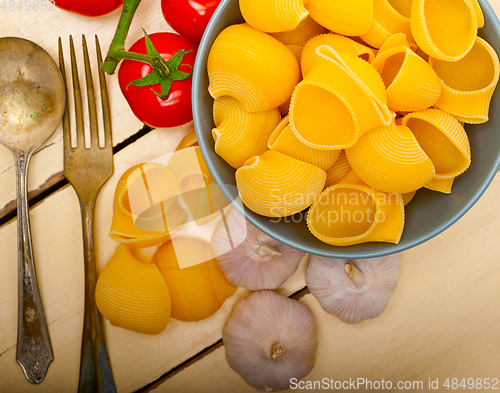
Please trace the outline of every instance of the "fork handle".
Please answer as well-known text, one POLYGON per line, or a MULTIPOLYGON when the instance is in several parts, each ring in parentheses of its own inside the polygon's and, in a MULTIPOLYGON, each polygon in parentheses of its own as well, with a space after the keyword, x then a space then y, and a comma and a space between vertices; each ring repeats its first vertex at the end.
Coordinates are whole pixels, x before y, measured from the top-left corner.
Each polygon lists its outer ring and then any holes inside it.
POLYGON ((96 270, 93 235, 93 225, 94 207, 96 198, 95 197, 88 203, 80 201, 82 216, 84 247, 85 296, 84 315, 84 325, 83 329, 79 384, 78 393, 112 393, 116 392, 115 385, 105 345, 103 329, 102 318, 96 306, 95 298, 96 276, 96 270))
POLYGON ((37 282, 34 264, 30 230, 29 213, 27 199, 27 170, 31 154, 20 151, 15 157, 16 165, 17 187, 18 264, 18 328, 16 360, 23 370, 28 381, 36 384, 41 382, 44 378, 48 368, 53 359, 53 353, 40 297, 37 282))

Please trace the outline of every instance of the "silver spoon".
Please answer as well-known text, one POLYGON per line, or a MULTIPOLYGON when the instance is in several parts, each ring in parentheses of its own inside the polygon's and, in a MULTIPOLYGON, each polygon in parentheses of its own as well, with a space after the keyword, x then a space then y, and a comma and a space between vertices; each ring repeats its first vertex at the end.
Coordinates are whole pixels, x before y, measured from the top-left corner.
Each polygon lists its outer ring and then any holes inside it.
POLYGON ((19 265, 18 278, 18 330, 16 359, 22 368, 28 380, 32 383, 40 383, 45 376, 47 369, 54 358, 39 293, 34 267, 27 200, 27 184, 28 166, 32 155, 55 131, 61 120, 65 104, 65 93, 63 81, 57 65, 45 50, 33 42, 21 38, 7 37, 0 39, 0 142, 13 153, 16 165, 17 185, 18 260, 19 265))

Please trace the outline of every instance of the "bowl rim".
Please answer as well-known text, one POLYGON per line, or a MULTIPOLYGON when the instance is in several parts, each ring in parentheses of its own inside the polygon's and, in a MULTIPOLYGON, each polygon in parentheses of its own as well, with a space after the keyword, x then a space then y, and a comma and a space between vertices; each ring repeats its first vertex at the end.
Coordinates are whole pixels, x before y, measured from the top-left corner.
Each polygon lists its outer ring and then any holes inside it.
MULTIPOLYGON (((310 254, 327 257, 354 259, 374 258, 401 252, 417 246, 433 238, 450 227, 466 214, 481 197, 492 182, 500 167, 500 153, 499 153, 485 180, 465 205, 460 209, 444 223, 407 243, 391 244, 389 248, 373 251, 347 251, 349 248, 331 246, 333 251, 327 252, 292 242, 281 234, 266 227, 245 212, 241 205, 231 202, 234 208, 252 224, 260 230, 275 239, 286 245, 310 254)), ((193 114, 194 126, 201 152, 208 168, 217 185, 228 200, 232 201, 233 197, 217 172, 213 170, 214 164, 209 153, 212 149, 200 138, 202 125, 197 115, 201 110, 197 97, 202 73, 206 73, 206 68, 201 66, 203 57, 207 56, 211 48, 208 44, 209 37, 217 24, 219 17, 223 12, 228 3, 236 0, 222 0, 210 20, 200 42, 193 71, 192 95, 193 99, 193 114)), ((492 17, 493 26, 500 36, 500 22, 495 12, 487 0, 479 0, 484 13, 492 17)))

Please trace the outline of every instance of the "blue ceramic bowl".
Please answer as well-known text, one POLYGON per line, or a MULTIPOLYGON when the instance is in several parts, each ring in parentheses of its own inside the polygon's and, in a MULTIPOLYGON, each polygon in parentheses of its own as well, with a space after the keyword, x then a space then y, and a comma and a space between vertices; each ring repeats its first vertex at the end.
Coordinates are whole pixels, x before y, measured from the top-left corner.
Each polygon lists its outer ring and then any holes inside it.
MULTIPOLYGON (((310 233, 304 220, 300 221, 300 214, 288 220, 283 219, 278 222, 274 219, 261 216, 237 204, 233 204, 255 226, 282 243, 309 253, 336 258, 368 258, 386 255, 402 251, 418 245, 437 235, 449 227, 464 215, 479 199, 494 177, 500 165, 500 89, 499 87, 492 98, 489 121, 483 124, 465 126, 471 143, 472 164, 469 169, 455 180, 451 194, 447 195, 425 189, 420 189, 405 210, 405 222, 404 231, 399 244, 379 243, 368 243, 344 247, 331 246, 320 241, 310 233)), ((200 44, 194 69, 193 80, 193 104, 194 124, 201 151, 208 167, 217 184, 228 199, 232 201, 237 197, 235 177, 235 170, 215 153, 211 131, 214 126, 213 119, 213 100, 208 91, 207 59, 211 47, 218 34, 227 26, 243 22, 238 0, 222 0, 211 20, 200 44)), ((484 38, 500 53, 500 24, 493 10, 486 0, 480 0, 485 19, 485 27, 479 30, 479 35, 484 38)))

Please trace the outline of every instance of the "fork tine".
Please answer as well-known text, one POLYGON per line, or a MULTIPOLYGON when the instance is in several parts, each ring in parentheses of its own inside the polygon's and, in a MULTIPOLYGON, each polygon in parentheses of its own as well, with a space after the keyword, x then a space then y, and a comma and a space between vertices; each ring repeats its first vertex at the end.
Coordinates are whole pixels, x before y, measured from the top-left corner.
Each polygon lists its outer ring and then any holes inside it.
POLYGON ((87 44, 86 39, 84 35, 82 35, 82 39, 84 59, 87 91, 88 105, 90 124, 91 148, 99 148, 99 144, 97 124, 97 116, 96 111, 95 96, 92 73, 91 69, 89 56, 87 44))
POLYGON ((64 57, 61 37, 59 37, 58 42, 59 64, 60 71, 64 82, 65 92, 65 108, 63 116, 63 133, 64 149, 71 148, 70 118, 69 114, 68 101, 68 92, 66 75, 65 68, 64 57))
POLYGON ((104 72, 101 68, 102 62, 102 55, 99 41, 97 35, 95 35, 95 39, 99 72, 99 80, 101 96, 101 100, 103 117, 105 144, 105 148, 112 148, 112 141, 110 108, 106 80, 104 72))
POLYGON ((70 34, 70 43, 71 61, 72 71, 73 87, 75 110, 76 129, 77 137, 77 147, 85 147, 84 134, 83 111, 80 86, 77 66, 75 50, 72 36, 70 34))

